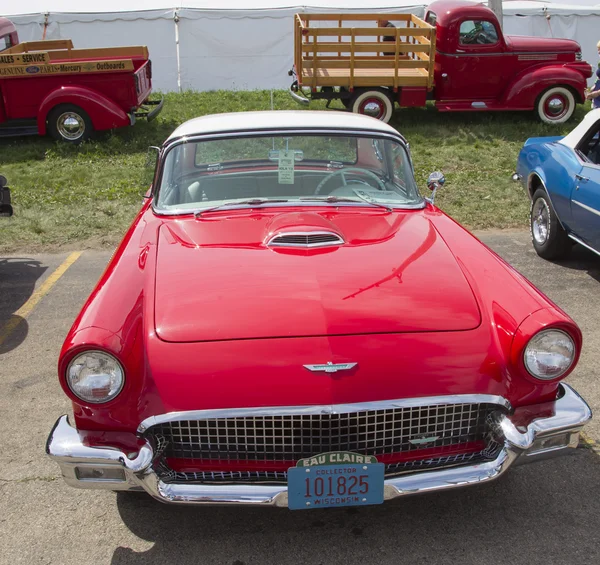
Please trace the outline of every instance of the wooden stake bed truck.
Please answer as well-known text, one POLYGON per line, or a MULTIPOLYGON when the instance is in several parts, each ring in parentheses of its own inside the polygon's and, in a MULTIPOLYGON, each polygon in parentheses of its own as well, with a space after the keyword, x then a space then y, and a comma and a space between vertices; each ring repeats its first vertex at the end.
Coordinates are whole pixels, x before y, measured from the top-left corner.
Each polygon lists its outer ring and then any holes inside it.
POLYGON ((294 66, 290 73, 295 79, 289 91, 298 102, 308 103, 310 99, 341 100, 347 109, 389 122, 396 101, 400 107, 423 106, 428 99, 435 100, 436 107, 441 111, 534 110, 542 121, 549 123, 563 123, 571 117, 577 103, 584 103, 586 81, 592 74, 592 67, 581 59, 580 45, 573 40, 514 36, 504 36, 495 14, 484 5, 464 0, 439 0, 429 5, 424 21, 412 14, 296 14, 294 22, 294 66))
POLYGON ((96 130, 105 130, 132 125, 138 117, 153 119, 162 110, 162 101, 150 101, 152 72, 147 47, 141 46, 87 49, 74 49, 71 40, 48 40, 19 43, 15 26, 8 20, 0 17, 0 137, 33 134, 49 134, 56 139, 78 144, 88 138, 96 130))

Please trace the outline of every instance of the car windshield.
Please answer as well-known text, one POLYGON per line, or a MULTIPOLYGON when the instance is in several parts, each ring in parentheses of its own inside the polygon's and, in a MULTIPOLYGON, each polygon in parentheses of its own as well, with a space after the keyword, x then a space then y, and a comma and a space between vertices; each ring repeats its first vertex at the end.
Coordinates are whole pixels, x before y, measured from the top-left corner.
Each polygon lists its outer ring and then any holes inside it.
POLYGON ((304 205, 322 200, 325 204, 398 207, 420 207, 423 201, 417 190, 409 157, 403 144, 391 139, 322 134, 308 135, 249 136, 211 140, 188 140, 178 143, 168 150, 164 159, 159 189, 155 198, 155 207, 160 213, 171 214, 190 213, 220 207, 245 207, 277 205, 304 205))

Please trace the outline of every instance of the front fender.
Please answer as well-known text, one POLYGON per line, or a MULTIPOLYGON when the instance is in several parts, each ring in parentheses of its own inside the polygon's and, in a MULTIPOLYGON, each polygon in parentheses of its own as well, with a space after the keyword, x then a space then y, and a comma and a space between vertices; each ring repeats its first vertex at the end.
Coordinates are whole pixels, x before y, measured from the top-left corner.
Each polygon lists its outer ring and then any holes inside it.
POLYGON ((556 86, 567 86, 577 92, 576 101, 582 103, 585 98, 584 90, 586 86, 586 81, 580 72, 564 66, 544 66, 532 70, 528 69, 515 77, 506 90, 501 102, 503 106, 523 109, 527 107, 533 109, 538 96, 548 88, 556 86))
POLYGON ((77 86, 63 86, 51 92, 43 101, 38 112, 37 123, 40 135, 46 134, 46 123, 49 112, 59 104, 71 104, 81 107, 89 116, 95 130, 104 130, 131 125, 130 116, 112 100, 101 93, 89 88, 77 86))

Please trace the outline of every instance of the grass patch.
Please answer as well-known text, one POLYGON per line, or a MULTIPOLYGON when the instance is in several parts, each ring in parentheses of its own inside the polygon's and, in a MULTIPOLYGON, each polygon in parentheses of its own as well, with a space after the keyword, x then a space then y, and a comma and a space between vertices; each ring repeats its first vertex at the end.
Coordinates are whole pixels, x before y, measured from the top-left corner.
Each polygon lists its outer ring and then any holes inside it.
MULTIPOLYGON (((161 144, 177 125, 191 118, 211 113, 270 109, 270 91, 240 92, 216 92, 167 94, 163 113, 153 123, 140 122, 134 127, 101 134, 94 140, 77 147, 40 137, 0 139, 0 172, 8 178, 12 193, 15 217, 0 219, 0 253, 57 249, 71 246, 84 247, 112 246, 120 240, 142 202, 144 165, 148 146, 161 144)), ((425 194, 425 180, 432 170, 445 172, 447 183, 435 201, 440 208, 470 229, 524 227, 527 221, 528 200, 520 185, 511 181, 519 149, 528 137, 566 134, 584 116, 585 108, 578 107, 574 120, 563 126, 548 126, 535 120, 532 113, 482 113, 442 114, 429 104, 426 108, 397 110, 392 123, 410 142, 417 181, 425 194)), ((284 90, 274 93, 274 109, 300 109, 284 90)), ((324 109, 324 102, 314 102, 310 109, 324 109)))

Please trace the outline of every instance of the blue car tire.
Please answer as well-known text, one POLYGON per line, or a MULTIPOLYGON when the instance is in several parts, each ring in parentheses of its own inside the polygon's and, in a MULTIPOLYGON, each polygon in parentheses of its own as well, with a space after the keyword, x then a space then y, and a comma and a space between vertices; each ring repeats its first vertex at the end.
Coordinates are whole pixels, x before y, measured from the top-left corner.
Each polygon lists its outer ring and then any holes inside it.
POLYGON ((572 244, 565 231, 561 225, 545 190, 541 188, 534 193, 530 210, 530 228, 533 246, 539 256, 546 259, 557 259, 566 257, 572 248, 572 244))

